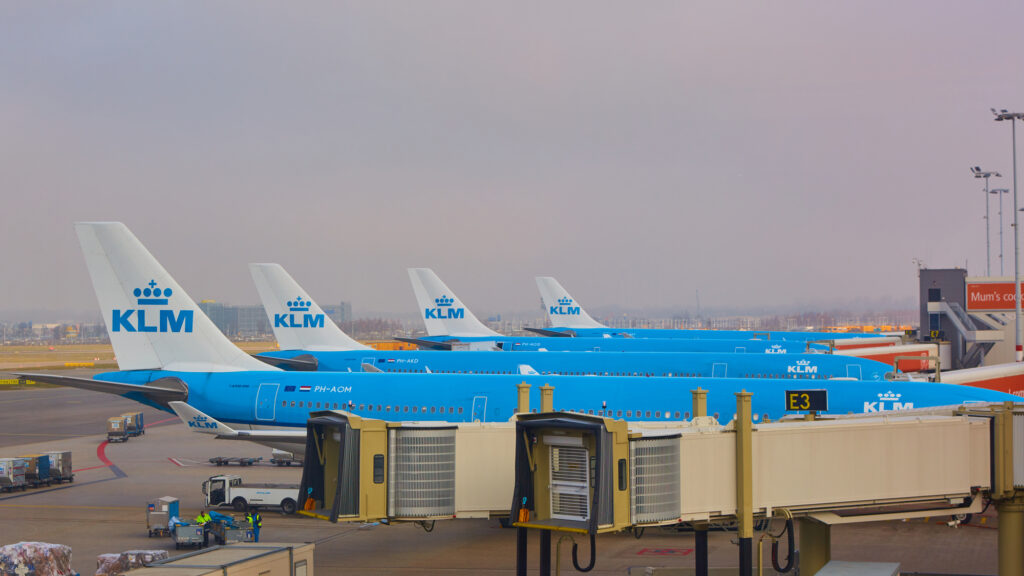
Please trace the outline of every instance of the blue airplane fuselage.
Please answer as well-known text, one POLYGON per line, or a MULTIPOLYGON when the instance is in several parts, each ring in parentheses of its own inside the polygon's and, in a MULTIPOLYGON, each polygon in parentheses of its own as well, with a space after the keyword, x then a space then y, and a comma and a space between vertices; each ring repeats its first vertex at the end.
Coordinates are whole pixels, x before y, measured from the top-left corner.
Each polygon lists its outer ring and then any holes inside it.
POLYGON ((799 341, 780 341, 749 339, 693 339, 671 338, 555 337, 530 336, 512 337, 499 335, 470 337, 434 336, 421 337, 418 341, 442 344, 455 341, 462 342, 481 342, 492 343, 506 351, 591 351, 614 352, 721 352, 744 353, 804 353, 809 350, 822 351, 828 350, 828 345, 799 341))
MULTIPOLYGON (((489 375, 445 375, 251 371, 203 373, 144 370, 96 374, 96 380, 142 385, 164 377, 178 378, 189 386, 187 403, 217 420, 236 424, 304 427, 310 412, 327 409, 343 409, 361 416, 389 420, 455 421, 507 421, 515 412, 518 383, 530 383, 531 407, 539 407, 539 388, 548 382, 554 386, 554 409, 636 420, 688 419, 692 412, 690 387, 673 378, 604 377, 489 375)), ((708 412, 724 423, 735 413, 735 393, 745 390, 752 393, 753 412, 759 420, 767 416, 775 420, 788 413, 786 409, 787 390, 827 389, 827 413, 842 414, 960 404, 966 402, 997 402, 1019 400, 1016 396, 981 388, 924 382, 821 381, 812 383, 778 379, 711 378, 692 383, 708 391, 708 412)), ((159 407, 131 391, 125 397, 159 407)))
POLYGON ((262 353, 265 357, 290 358, 309 355, 317 359, 318 371, 351 372, 364 371, 366 364, 382 372, 409 373, 518 374, 521 366, 526 365, 541 374, 562 375, 693 377, 746 377, 805 378, 810 379, 846 377, 867 380, 882 380, 893 368, 881 362, 857 357, 825 354, 747 354, 707 352, 536 352, 521 351, 503 352, 469 351, 378 351, 374 350, 326 351, 285 350, 262 353))
POLYGON ((712 340, 729 339, 760 339, 773 341, 804 342, 878 337, 883 335, 866 333, 840 333, 818 332, 738 330, 692 329, 616 328, 583 328, 551 327, 544 330, 559 332, 572 332, 578 337, 587 338, 620 337, 670 339, 708 339, 712 340))

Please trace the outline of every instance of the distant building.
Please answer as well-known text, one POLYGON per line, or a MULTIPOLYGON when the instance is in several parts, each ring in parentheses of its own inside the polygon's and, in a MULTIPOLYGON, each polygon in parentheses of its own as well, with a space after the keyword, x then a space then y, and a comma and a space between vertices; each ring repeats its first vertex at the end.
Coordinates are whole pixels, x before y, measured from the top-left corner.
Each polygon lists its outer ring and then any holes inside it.
POLYGON ((258 337, 271 334, 271 329, 265 309, 260 305, 253 305, 249 306, 236 306, 237 316, 238 335, 244 337, 258 337))
POLYGON ((323 307, 324 312, 338 325, 345 323, 351 322, 352 318, 352 310, 351 303, 343 301, 336 305, 328 305, 323 307))
POLYGON ((200 309, 223 333, 229 337, 235 337, 238 333, 238 317, 237 308, 229 305, 210 300, 203 300, 198 305, 200 309))

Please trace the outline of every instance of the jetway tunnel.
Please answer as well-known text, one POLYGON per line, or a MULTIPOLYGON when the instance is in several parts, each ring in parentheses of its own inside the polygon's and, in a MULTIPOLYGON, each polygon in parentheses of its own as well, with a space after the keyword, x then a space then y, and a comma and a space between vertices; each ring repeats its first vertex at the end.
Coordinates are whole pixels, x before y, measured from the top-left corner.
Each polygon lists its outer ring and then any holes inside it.
MULTIPOLYGON (((692 421, 635 423, 575 413, 550 412, 550 390, 540 413, 529 414, 521 403, 521 413, 508 423, 465 423, 435 426, 414 422, 380 422, 341 412, 315 412, 308 423, 309 443, 301 493, 312 489, 309 515, 333 521, 411 521, 431 527, 436 520, 508 516, 519 531, 541 531, 541 574, 550 569, 550 534, 563 533, 593 540, 595 534, 687 522, 697 527, 699 569, 701 530, 713 522, 735 522, 739 524, 741 566, 751 566, 749 545, 754 520, 783 516, 795 518, 801 529, 801 573, 812 574, 830 559, 829 526, 844 523, 981 512, 985 500, 995 501, 1000 510, 1000 573, 1024 573, 1024 501, 1017 491, 1024 488, 1024 405, 975 405, 807 420, 754 424, 749 414, 749 394, 738 394, 737 419, 723 426, 699 411, 692 421)), ((695 407, 704 403, 697 390, 695 407)))

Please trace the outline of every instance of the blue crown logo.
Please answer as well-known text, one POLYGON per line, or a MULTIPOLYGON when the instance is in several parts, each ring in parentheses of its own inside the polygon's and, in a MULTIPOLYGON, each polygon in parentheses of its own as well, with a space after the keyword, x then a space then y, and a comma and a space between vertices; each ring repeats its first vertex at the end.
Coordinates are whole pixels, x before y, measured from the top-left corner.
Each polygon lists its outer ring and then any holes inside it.
POLYGON ((172 294, 172 290, 169 288, 162 289, 157 287, 156 281, 151 280, 145 289, 135 288, 132 294, 137 298, 138 305, 168 305, 168 299, 172 294))
POLYGON ((298 297, 294 300, 286 303, 290 311, 295 312, 301 312, 308 311, 311 304, 311 301, 305 301, 302 297, 298 297))
POLYGON ((449 307, 453 305, 454 300, 453 298, 449 298, 445 295, 439 298, 435 298, 435 302, 436 306, 441 307, 449 307))
POLYGON ((560 306, 567 306, 571 305, 573 301, 570 297, 564 297, 558 299, 558 302, 560 306))

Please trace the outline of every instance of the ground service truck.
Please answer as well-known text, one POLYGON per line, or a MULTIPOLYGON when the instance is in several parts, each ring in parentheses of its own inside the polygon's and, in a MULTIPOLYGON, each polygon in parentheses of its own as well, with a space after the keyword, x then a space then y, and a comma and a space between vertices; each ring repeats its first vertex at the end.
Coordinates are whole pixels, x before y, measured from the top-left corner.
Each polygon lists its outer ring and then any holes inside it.
POLYGON ((237 511, 242 512, 251 507, 280 507, 285 514, 293 514, 297 508, 299 486, 295 484, 244 484, 242 478, 237 475, 218 475, 211 477, 203 483, 202 489, 207 507, 231 506, 237 511))

